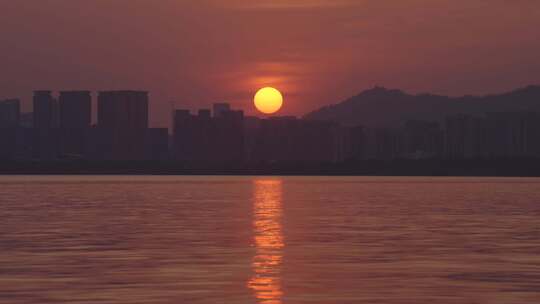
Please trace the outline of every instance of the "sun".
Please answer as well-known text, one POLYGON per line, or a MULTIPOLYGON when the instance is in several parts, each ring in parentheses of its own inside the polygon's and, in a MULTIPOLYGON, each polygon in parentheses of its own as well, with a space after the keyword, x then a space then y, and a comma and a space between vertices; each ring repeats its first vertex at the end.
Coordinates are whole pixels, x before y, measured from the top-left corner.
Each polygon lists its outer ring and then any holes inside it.
POLYGON ((254 102, 257 109, 261 112, 265 114, 273 114, 279 111, 283 105, 283 97, 280 91, 274 88, 270 87, 266 87, 259 90, 256 94, 254 98, 254 102))

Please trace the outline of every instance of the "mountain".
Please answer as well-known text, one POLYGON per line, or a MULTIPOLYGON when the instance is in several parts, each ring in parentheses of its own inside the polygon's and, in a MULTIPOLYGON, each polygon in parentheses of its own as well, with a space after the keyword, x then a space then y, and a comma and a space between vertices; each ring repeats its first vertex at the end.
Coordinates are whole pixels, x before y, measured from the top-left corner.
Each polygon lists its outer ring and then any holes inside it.
POLYGON ((382 126, 398 126, 409 120, 443 121, 446 116, 456 114, 482 114, 490 112, 508 112, 531 111, 540 112, 540 86, 530 86, 498 95, 452 97, 428 94, 411 95, 399 90, 395 90, 378 87, 365 91, 338 104, 327 106, 305 115, 304 119, 333 121, 348 125, 362 125, 375 127, 382 126))

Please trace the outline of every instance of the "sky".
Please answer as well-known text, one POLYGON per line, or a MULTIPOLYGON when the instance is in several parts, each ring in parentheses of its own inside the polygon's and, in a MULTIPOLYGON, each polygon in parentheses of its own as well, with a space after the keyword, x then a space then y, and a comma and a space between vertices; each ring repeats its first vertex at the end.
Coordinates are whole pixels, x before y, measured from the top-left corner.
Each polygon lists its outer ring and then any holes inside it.
POLYGON ((456 96, 468 94, 496 93, 531 84, 540 84, 540 1, 536 0, 90 0, 0 0, 0 99, 18 97, 23 100, 23 110, 30 110, 32 91, 37 89, 62 90, 109 90, 126 89, 147 90, 151 92, 151 123, 155 126, 168 126, 171 108, 209 108, 212 103, 226 101, 250 115, 255 114, 252 98, 258 88, 272 85, 283 92, 286 101, 280 115, 302 115, 324 105, 336 103, 376 85, 401 89, 413 93, 426 92, 456 96))

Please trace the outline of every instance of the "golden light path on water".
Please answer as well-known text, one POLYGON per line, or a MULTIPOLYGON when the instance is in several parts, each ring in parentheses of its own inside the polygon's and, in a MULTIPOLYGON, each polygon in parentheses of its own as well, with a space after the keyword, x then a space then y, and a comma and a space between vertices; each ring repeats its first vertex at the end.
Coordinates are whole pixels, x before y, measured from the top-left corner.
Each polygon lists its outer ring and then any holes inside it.
POLYGON ((282 264, 284 243, 281 220, 282 216, 282 180, 259 179, 254 181, 254 217, 253 221, 254 231, 254 241, 256 248, 256 253, 252 262, 252 269, 253 273, 251 278, 248 282, 248 287, 254 291, 255 296, 260 303, 265 304, 281 304, 283 293, 281 285, 281 266, 282 264))

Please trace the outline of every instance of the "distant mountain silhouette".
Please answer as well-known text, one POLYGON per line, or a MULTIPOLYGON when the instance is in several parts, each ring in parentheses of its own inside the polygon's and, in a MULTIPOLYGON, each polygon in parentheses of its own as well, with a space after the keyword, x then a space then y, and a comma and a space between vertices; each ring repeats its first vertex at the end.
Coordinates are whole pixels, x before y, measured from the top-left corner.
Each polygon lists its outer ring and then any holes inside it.
POLYGON ((304 119, 333 121, 348 125, 383 126, 398 126, 409 120, 420 120, 443 121, 446 116, 454 114, 482 114, 490 112, 507 112, 530 111, 540 112, 540 86, 530 86, 510 92, 498 95, 451 97, 427 94, 411 95, 399 90, 392 90, 381 87, 375 87, 338 104, 323 107, 304 116, 304 119))

